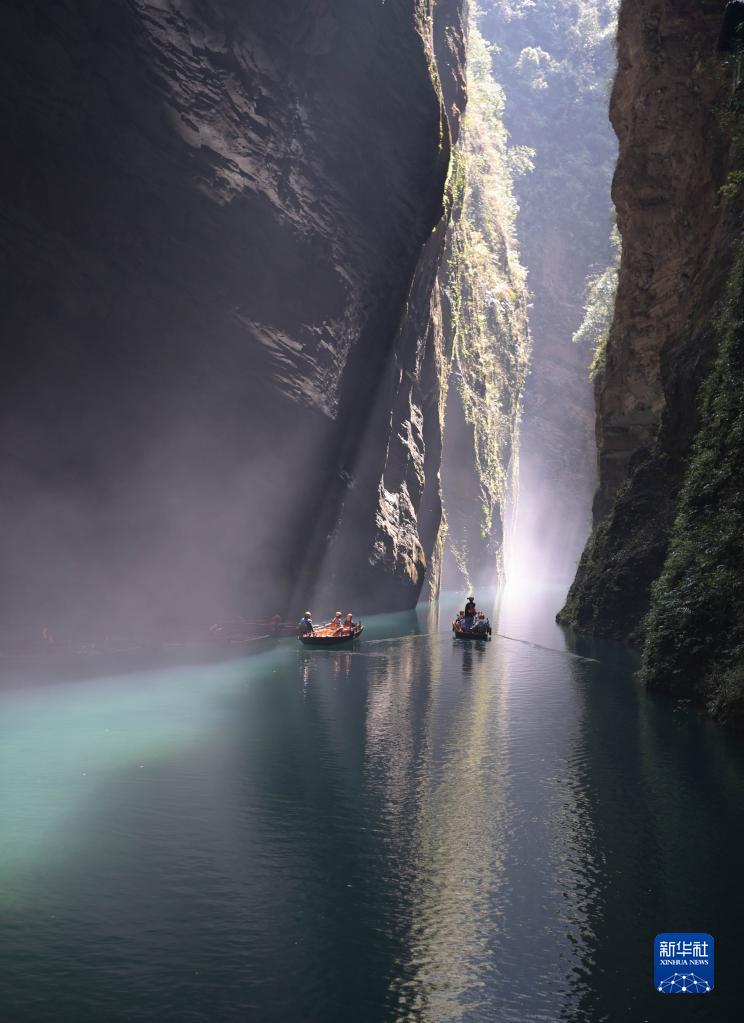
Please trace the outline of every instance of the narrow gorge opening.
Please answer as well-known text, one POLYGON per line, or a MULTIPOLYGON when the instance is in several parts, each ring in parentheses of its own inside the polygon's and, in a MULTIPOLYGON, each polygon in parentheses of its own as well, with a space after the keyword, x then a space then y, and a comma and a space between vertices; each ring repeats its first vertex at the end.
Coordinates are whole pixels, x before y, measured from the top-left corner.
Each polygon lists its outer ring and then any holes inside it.
POLYGON ((595 479, 593 374, 602 356, 614 300, 616 257, 610 189, 617 145, 607 114, 610 85, 615 71, 616 4, 525 2, 494 0, 470 7, 467 58, 468 102, 453 163, 453 222, 443 284, 453 355, 446 419, 442 473, 447 536, 443 589, 496 588, 508 577, 512 585, 552 584, 556 612, 572 579, 590 528, 595 479))

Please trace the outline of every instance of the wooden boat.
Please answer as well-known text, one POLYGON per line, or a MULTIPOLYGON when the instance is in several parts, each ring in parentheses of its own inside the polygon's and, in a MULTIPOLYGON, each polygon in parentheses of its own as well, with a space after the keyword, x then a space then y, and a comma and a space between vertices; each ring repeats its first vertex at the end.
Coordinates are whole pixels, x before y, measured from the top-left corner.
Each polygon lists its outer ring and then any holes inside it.
POLYGON ((463 627, 460 619, 456 618, 453 622, 453 634, 455 638, 465 640, 491 640, 491 628, 489 620, 485 617, 481 619, 476 619, 476 627, 469 629, 463 627))
POLYGON ((298 636, 301 643, 307 646, 335 646, 352 641, 360 636, 364 627, 361 623, 355 623, 350 633, 344 630, 331 630, 327 628, 317 628, 311 633, 303 634, 298 636))

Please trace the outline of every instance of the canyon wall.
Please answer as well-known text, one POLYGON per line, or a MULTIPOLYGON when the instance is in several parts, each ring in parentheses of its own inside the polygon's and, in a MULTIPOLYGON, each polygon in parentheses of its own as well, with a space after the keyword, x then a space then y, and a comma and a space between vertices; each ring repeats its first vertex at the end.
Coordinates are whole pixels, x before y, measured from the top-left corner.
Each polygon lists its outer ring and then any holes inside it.
POLYGON ((233 614, 300 610, 320 578, 330 599, 362 600, 364 607, 412 606, 428 577, 435 579, 441 547, 439 464, 446 365, 442 347, 437 279, 449 208, 445 198, 451 148, 465 100, 462 6, 459 0, 301 0, 217 0, 71 0, 63 5, 11 0, 0 11, 3 86, 0 102, 10 146, 0 169, 5 203, 0 229, 2 316, 2 611, 6 621, 140 627, 233 614))
POLYGON ((450 360, 442 470, 446 518, 445 585, 456 590, 494 588, 503 578, 506 511, 518 464, 519 425, 530 349, 525 272, 519 261, 516 233, 517 207, 514 197, 514 155, 504 123, 505 97, 494 75, 492 53, 480 31, 478 6, 472 6, 468 38, 467 84, 468 102, 450 176, 453 213, 444 262, 440 275, 446 352, 450 360))
POLYGON ((645 642, 643 675, 648 685, 703 700, 722 717, 742 709, 739 653, 741 534, 736 527, 741 488, 735 463, 743 455, 736 417, 741 415, 740 284, 736 245, 742 216, 736 163, 742 160, 733 64, 716 52, 724 5, 713 0, 676 2, 624 0, 619 14, 618 71, 610 109, 621 147, 613 191, 623 241, 617 304, 604 367, 596 381, 599 488, 594 502, 595 528, 560 620, 587 632, 645 642))
POLYGON ((517 233, 530 294, 529 321, 533 342, 531 371, 526 384, 520 448, 519 485, 511 567, 521 582, 553 580, 565 586, 572 577, 590 526, 590 507, 596 479, 593 440, 594 405, 589 370, 593 357, 592 344, 573 344, 572 338, 582 322, 587 277, 606 269, 612 258, 610 184, 616 153, 615 141, 607 119, 607 89, 614 70, 614 0, 600 5, 590 0, 495 0, 486 8, 481 31, 493 45, 494 73, 505 94, 504 120, 515 148, 515 196, 518 204, 517 233))

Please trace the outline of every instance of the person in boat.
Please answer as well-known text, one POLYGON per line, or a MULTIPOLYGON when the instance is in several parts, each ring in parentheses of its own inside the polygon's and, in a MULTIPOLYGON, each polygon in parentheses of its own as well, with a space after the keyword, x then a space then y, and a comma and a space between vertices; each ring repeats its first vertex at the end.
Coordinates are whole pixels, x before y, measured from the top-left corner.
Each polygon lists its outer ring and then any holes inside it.
POLYGON ((345 617, 343 625, 344 630, 350 634, 353 630, 354 625, 352 612, 348 612, 345 617))
POLYGON ((300 635, 312 634, 314 631, 314 627, 311 616, 311 611, 306 611, 298 624, 298 630, 300 635))
POLYGON ((337 611, 334 617, 329 624, 328 628, 332 631, 335 632, 343 628, 342 614, 341 611, 337 611))
POLYGON ((476 605, 474 596, 469 596, 464 611, 465 617, 475 616, 476 611, 476 605))

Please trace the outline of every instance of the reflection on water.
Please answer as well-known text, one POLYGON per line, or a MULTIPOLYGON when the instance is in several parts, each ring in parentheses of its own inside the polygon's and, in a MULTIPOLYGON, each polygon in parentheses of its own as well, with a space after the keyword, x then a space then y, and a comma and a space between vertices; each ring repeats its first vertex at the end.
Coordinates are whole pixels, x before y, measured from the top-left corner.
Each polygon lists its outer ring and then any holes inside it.
MULTIPOLYGON (((413 869, 410 881, 411 914, 405 959, 391 989, 402 1018, 458 1019, 485 1006, 484 995, 493 966, 490 932, 491 919, 501 910, 503 851, 505 847, 506 775, 493 777, 494 759, 501 758, 506 688, 491 686, 484 659, 485 648, 466 645, 455 653, 463 662, 462 683, 457 689, 441 686, 442 673, 430 664, 429 676, 434 682, 425 727, 425 741, 416 768, 417 781, 410 823, 410 862, 413 869)), ((412 666, 413 679, 425 665, 412 666)), ((429 649, 442 653, 439 643, 429 649)), ((394 750, 390 759, 397 759, 398 748, 394 750)))
POLYGON ((461 645, 448 632, 455 605, 367 621, 364 640, 348 650, 313 651, 282 641, 272 653, 234 664, 138 673, 79 682, 31 677, 0 694, 0 899, 1 1005, 13 1023, 71 1020, 302 1023, 601 1021, 679 1018, 680 1006, 650 990, 650 947, 655 932, 678 929, 711 931, 719 942, 718 989, 695 1002, 696 1019, 736 1019, 732 950, 737 947, 736 880, 744 829, 738 811, 744 768, 741 747, 686 707, 640 692, 616 651, 596 650, 585 660, 552 621, 559 594, 509 591, 491 619, 510 640, 461 645))

